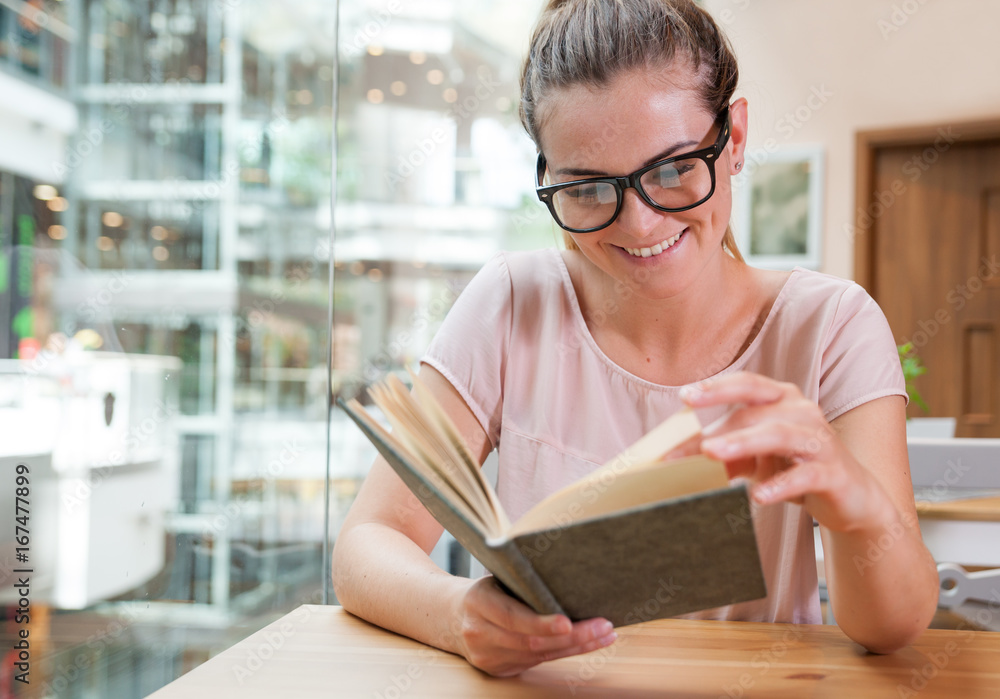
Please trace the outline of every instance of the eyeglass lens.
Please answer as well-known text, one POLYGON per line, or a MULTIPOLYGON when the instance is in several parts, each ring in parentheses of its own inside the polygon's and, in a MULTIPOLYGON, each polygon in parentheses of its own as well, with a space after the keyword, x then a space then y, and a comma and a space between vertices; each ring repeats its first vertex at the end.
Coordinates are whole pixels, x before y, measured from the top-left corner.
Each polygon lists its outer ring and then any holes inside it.
MULTIPOLYGON (((707 162, 697 157, 671 162, 643 173, 639 183, 646 195, 659 206, 669 209, 681 209, 699 203, 710 194, 712 187, 712 174, 707 162)), ((615 185, 608 182, 589 182, 555 191, 552 201, 555 212, 563 225, 575 229, 597 228, 611 222, 619 203, 615 185)))

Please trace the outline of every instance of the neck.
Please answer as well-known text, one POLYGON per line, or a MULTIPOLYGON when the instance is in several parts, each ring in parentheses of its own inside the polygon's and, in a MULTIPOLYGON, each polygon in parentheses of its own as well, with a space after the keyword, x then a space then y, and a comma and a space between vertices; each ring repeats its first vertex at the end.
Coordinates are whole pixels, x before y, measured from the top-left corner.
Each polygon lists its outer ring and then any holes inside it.
POLYGON ((673 296, 657 299, 644 297, 609 278, 583 258, 585 287, 585 311, 592 333, 612 342, 622 339, 638 353, 667 366, 689 366, 699 374, 710 375, 724 368, 743 351, 745 339, 754 335, 753 326, 758 320, 758 296, 752 269, 720 250, 689 286, 673 296))

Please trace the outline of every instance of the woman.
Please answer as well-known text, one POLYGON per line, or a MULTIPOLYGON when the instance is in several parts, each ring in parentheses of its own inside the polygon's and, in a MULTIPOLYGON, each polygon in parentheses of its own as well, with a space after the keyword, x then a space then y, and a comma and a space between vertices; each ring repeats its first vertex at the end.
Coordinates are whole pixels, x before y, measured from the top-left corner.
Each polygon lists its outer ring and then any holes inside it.
MULTIPOLYGON (((485 266, 458 300, 424 359, 422 373, 481 460, 499 446, 499 495, 512 520, 553 491, 594 469, 685 404, 696 407, 710 429, 698 447, 753 483, 754 518, 769 597, 687 616, 799 623, 820 623, 812 528, 813 517, 821 527, 831 602, 843 631, 873 652, 889 652, 908 644, 927 626, 937 602, 937 572, 917 529, 905 444, 905 391, 893 340, 882 312, 858 285, 818 273, 762 271, 744 264, 730 233, 731 179, 743 166, 749 105, 733 97, 739 73, 729 44, 706 12, 686 0, 551 0, 535 30, 522 78, 522 120, 538 147, 539 195, 565 233, 567 250, 498 255, 485 266)), ((466 657, 472 664, 494 675, 514 675, 542 661, 590 651, 615 641, 607 620, 540 616, 499 590, 492 578, 460 579, 442 572, 427 557, 442 531, 382 460, 377 461, 336 541, 334 569, 337 598, 348 610, 387 628, 466 657)))

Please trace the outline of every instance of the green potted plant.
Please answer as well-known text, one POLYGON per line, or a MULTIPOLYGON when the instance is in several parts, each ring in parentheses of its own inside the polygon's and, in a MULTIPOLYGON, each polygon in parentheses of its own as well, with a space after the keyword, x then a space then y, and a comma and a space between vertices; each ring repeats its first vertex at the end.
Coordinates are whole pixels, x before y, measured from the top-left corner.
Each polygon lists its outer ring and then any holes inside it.
POLYGON ((927 369, 923 364, 921 358, 916 354, 912 341, 897 346, 905 383, 905 389, 910 401, 918 406, 926 413, 930 412, 929 408, 913 382, 918 377, 926 373, 927 369))
MULTIPOLYGON (((905 387, 909 400, 927 414, 931 411, 914 383, 915 379, 925 374, 928 370, 916 352, 911 341, 897 346, 898 353, 904 377, 905 387)), ((906 429, 908 438, 949 438, 954 437, 956 419, 952 417, 919 417, 915 418, 907 418, 906 429)))

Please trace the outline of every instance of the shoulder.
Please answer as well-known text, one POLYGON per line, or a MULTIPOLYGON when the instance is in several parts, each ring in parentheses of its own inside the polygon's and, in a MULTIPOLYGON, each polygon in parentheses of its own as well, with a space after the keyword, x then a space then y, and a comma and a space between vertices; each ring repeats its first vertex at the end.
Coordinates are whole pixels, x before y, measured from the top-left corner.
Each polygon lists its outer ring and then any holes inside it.
POLYGON ((558 271, 558 252, 550 249, 524 251, 500 251, 495 253, 480 269, 473 279, 479 284, 499 283, 511 285, 538 278, 539 273, 544 272, 552 273, 558 271))
POLYGON ((797 267, 792 272, 789 281, 794 282, 797 291, 804 293, 811 293, 818 296, 839 298, 845 294, 852 296, 861 296, 870 298, 865 290, 855 282, 841 277, 808 269, 797 267))
POLYGON ((854 281, 828 274, 796 267, 790 275, 782 294, 786 305, 797 310, 800 318, 825 318, 832 323, 836 323, 837 319, 846 320, 862 312, 871 312, 881 316, 880 309, 865 289, 854 281))
POLYGON ((485 284, 502 294, 509 302, 533 304, 540 299, 555 299, 564 285, 565 267, 561 260, 559 251, 551 249, 525 251, 504 251, 496 253, 479 272, 474 280, 477 285, 485 284), (497 286, 504 286, 502 290, 497 286))
POLYGON ((454 305, 449 313, 463 324, 481 324, 489 322, 499 322, 506 317, 506 322, 541 313, 542 307, 550 307, 564 296, 562 278, 565 273, 556 250, 552 249, 530 251, 501 251, 493 255, 458 293, 454 305))

